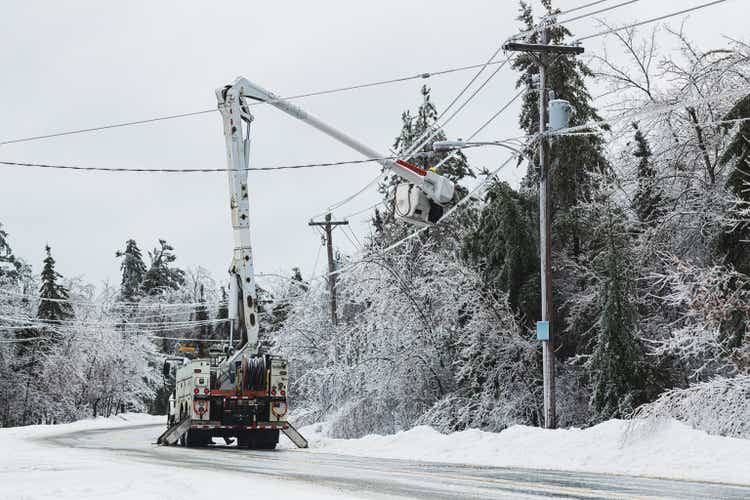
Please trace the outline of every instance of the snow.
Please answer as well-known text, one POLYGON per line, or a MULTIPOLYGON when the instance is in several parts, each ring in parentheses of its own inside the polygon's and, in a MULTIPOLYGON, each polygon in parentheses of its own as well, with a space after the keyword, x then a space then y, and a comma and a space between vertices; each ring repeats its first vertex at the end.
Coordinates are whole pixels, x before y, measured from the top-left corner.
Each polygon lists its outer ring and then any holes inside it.
MULTIPOLYGON (((676 420, 611 421, 590 428, 549 430, 517 425, 497 434, 473 429, 444 435, 425 425, 387 436, 371 435, 358 439, 334 439, 325 437, 329 424, 317 424, 300 429, 312 448, 295 453, 325 453, 436 462, 621 474, 750 485, 750 440, 714 436, 691 428, 676 420)), ((182 499, 196 496, 213 498, 222 493, 237 495, 248 491, 252 483, 252 495, 269 499, 282 498, 352 498, 352 493, 300 481, 267 479, 247 471, 222 471, 217 463, 216 468, 175 466, 153 454, 197 452, 193 449, 152 447, 153 427, 145 427, 142 442, 133 442, 133 434, 113 433, 109 437, 114 441, 130 435, 128 443, 116 443, 116 451, 87 446, 64 447, 49 440, 78 431, 116 429, 138 426, 163 425, 164 417, 139 414, 124 414, 116 417, 87 420, 61 425, 45 425, 0 429, 0 499, 85 499, 89 498, 128 499, 182 499)), ((292 449, 291 443, 283 437, 280 447, 292 449)))
POLYGON ((123 414, 116 417, 92 419, 61 425, 43 425, 0 429, 0 499, 11 499, 106 499, 110 500, 133 499, 153 499, 220 498, 223 493, 228 497, 246 498, 251 491, 253 497, 271 500, 285 498, 325 499, 351 497, 331 488, 313 486, 307 483, 260 478, 255 474, 198 469, 165 466, 141 457, 138 452, 151 450, 151 444, 146 440, 124 454, 106 450, 67 448, 48 442, 43 439, 83 430, 112 429, 151 424, 163 425, 166 417, 138 414, 123 414))
MULTIPOLYGON (((422 426, 387 436, 371 435, 358 439, 333 439, 324 437, 326 424, 316 424, 302 428, 301 433, 310 441, 312 451, 360 456, 505 467, 516 467, 619 474, 750 485, 750 440, 714 436, 691 428, 675 420, 635 421, 611 420, 586 429, 577 428, 549 430, 525 426, 513 426, 499 433, 468 430, 444 435, 429 427, 422 426)), ((281 442, 282 446, 289 447, 288 442, 281 442)))

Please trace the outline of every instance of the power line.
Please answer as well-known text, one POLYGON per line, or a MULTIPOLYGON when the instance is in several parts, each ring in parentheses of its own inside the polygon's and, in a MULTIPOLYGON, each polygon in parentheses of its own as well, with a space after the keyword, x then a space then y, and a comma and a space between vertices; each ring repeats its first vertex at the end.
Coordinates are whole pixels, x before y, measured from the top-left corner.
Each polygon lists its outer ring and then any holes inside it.
POLYGON ((579 42, 601 36, 632 28, 659 21, 691 12, 728 1, 729 0, 714 0, 716 1, 709 2, 696 6, 660 16, 642 21, 634 23, 617 28, 613 28, 593 34, 577 38, 573 42, 579 42))
POLYGON ((0 161, 0 165, 12 167, 26 167, 52 169, 70 170, 92 172, 127 172, 150 173, 199 173, 216 172, 239 171, 258 172, 299 169, 303 169, 350 165, 356 165, 388 159, 394 159, 397 157, 384 157, 382 158, 354 160, 331 162, 276 166, 270 167, 252 167, 241 169, 213 168, 189 169, 157 168, 159 169, 136 168, 128 167, 119 168, 99 167, 90 167, 69 165, 49 164, 18 162, 0 161))
POLYGON ((227 303, 222 301, 214 302, 199 302, 179 303, 175 302, 169 303, 129 302, 118 302, 97 304, 96 302, 71 299, 58 299, 42 297, 37 295, 21 293, 0 289, 0 295, 16 297, 20 300, 26 299, 61 303, 65 303, 95 307, 122 309, 130 308, 136 310, 155 308, 191 307, 195 307, 203 305, 207 306, 215 306, 227 303))
POLYGON ((0 141, 0 146, 45 139, 104 130, 156 122, 205 114, 212 113, 218 110, 214 109, 210 109, 185 113, 155 117, 146 119, 99 126, 87 128, 41 135, 15 139, 0 141))
MULTIPOLYGON (((212 113, 219 111, 215 108, 183 113, 153 117, 139 120, 109 124, 86 128, 0 141, 0 146, 45 139, 92 132, 169 120, 212 113)), ((355 85, 299 94, 280 98, 284 100, 291 100, 355 90, 419 79, 425 79, 435 76, 440 76, 502 63, 502 61, 492 61, 490 62, 457 67, 431 72, 425 72, 410 76, 355 85)), ((249 105, 260 105, 265 103, 257 102, 249 105)))
MULTIPOLYGON (((586 13, 567 19, 556 21, 546 23, 540 26, 536 26, 530 29, 521 32, 510 38, 513 40, 526 37, 534 33, 537 33, 544 29, 548 29, 561 26, 579 20, 609 11, 617 8, 635 3, 641 0, 627 0, 627 1, 591 12, 586 13)), ((557 13, 552 15, 553 18, 592 6, 603 2, 592 2, 594 3, 563 12, 557 13)))
POLYGON ((580 6, 569 9, 565 11, 560 12, 558 15, 563 15, 578 11, 584 9, 606 2, 611 0, 599 0, 597 1, 591 2, 580 6))
POLYGON ((569 23, 589 17, 599 14, 638 2, 639 0, 628 0, 615 5, 614 5, 591 12, 586 13, 581 15, 566 19, 560 21, 546 27, 548 28, 563 24, 569 23))
POLYGON ((385 203, 385 201, 381 200, 376 203, 371 205, 367 207, 356 211, 345 216, 344 218, 348 219, 361 214, 370 210, 380 205, 386 204, 385 203))

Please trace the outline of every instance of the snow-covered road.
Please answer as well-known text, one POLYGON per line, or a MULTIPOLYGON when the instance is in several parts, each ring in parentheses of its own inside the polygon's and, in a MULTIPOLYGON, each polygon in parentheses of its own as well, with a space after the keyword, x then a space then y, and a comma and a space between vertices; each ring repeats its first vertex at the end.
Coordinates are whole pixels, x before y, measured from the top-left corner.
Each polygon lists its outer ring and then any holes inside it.
POLYGON ((611 475, 455 465, 390 459, 357 457, 290 449, 264 452, 222 447, 205 449, 166 448, 152 445, 163 426, 145 418, 120 425, 97 428, 90 426, 73 427, 62 432, 46 427, 34 433, 24 429, 9 429, 3 443, 6 447, 0 466, 0 498, 106 498, 115 499, 136 498, 216 498, 218 493, 226 493, 238 498, 262 497, 267 499, 322 498, 406 498, 445 499, 570 497, 581 498, 750 498, 750 488, 611 475))

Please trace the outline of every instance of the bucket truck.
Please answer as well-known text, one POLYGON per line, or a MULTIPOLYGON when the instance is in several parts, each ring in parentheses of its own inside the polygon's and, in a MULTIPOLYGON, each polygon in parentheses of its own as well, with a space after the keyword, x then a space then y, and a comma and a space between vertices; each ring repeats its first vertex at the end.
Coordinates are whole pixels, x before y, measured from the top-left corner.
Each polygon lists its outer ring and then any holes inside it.
POLYGON ((229 346, 224 354, 191 360, 185 359, 165 365, 165 376, 174 373, 175 388, 171 396, 167 430, 159 437, 158 442, 167 445, 180 443, 186 446, 204 446, 210 444, 214 437, 237 440, 237 446, 266 449, 275 449, 281 430, 299 447, 307 447, 307 442, 287 420, 289 384, 287 362, 284 358, 258 352, 258 337, 257 296, 249 225, 250 217, 248 177, 252 116, 247 100, 266 103, 310 125, 380 164, 385 171, 393 172, 403 181, 397 185, 395 214, 397 218, 419 226, 434 224, 442 216, 443 206, 454 199, 455 184, 445 177, 407 162, 384 155, 325 123, 296 106, 240 76, 232 84, 216 90, 219 110, 222 116, 226 149, 234 246, 230 270, 229 317, 230 325, 229 346), (238 343, 235 349, 233 339, 236 334, 238 343))

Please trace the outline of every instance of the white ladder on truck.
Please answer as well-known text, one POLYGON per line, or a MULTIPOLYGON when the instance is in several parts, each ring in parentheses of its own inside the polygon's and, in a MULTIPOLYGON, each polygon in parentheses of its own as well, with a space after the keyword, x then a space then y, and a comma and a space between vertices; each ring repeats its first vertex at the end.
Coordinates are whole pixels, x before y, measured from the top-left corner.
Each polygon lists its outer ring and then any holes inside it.
POLYGON ((175 445, 181 437, 190 429, 191 423, 191 419, 189 415, 180 422, 168 428, 165 432, 161 434, 157 440, 157 444, 164 445, 175 445))

